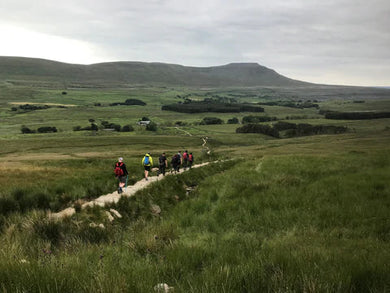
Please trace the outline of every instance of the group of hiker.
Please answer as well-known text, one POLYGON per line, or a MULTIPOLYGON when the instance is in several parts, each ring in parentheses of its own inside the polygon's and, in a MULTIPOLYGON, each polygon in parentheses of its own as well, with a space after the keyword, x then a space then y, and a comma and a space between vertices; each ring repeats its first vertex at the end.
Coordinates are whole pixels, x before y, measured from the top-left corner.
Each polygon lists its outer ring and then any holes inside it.
MULTIPOLYGON (((181 166, 185 171, 187 168, 191 168, 194 161, 194 156, 186 150, 182 153, 179 151, 173 155, 170 162, 171 166, 171 170, 170 171, 175 173, 179 172, 181 166)), ((120 157, 115 165, 114 171, 117 178, 119 182, 118 191, 119 194, 123 192, 123 188, 127 185, 128 176, 128 172, 125 164, 122 157, 120 157)), ((146 153, 142 160, 142 164, 144 168, 144 177, 146 181, 148 181, 149 171, 150 173, 153 166, 153 159, 150 153, 146 153)), ((164 177, 168 166, 168 160, 164 151, 160 156, 158 160, 158 175, 162 174, 164 177)))

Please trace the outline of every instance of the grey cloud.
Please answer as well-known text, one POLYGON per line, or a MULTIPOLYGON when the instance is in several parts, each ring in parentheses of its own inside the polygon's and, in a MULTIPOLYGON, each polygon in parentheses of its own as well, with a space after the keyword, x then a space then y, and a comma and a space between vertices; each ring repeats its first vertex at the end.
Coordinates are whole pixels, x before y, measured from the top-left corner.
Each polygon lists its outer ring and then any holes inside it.
MULTIPOLYGON (((245 61, 258 62, 263 65, 302 76, 310 76, 310 72, 341 70, 340 64, 361 64, 359 70, 365 66, 371 73, 380 72, 390 78, 389 60, 390 35, 388 29, 390 25, 390 3, 386 0, 374 0, 369 2, 360 0, 331 0, 327 1, 303 0, 286 1, 282 0, 266 1, 234 0, 202 1, 157 0, 153 1, 97 0, 80 1, 72 0, 62 2, 48 1, 17 1, 3 0, 0 4, 0 21, 12 23, 41 32, 86 41, 95 45, 103 55, 113 56, 114 60, 128 60, 157 61, 199 66, 216 65, 236 61, 245 61)), ((344 74, 352 81, 358 67, 348 66, 344 74)))

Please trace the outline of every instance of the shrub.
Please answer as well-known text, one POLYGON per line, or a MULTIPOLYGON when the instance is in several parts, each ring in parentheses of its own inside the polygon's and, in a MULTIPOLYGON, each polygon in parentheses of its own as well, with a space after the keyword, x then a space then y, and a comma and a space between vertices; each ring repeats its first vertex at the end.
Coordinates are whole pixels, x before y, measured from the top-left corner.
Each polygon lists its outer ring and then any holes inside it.
POLYGON ((182 121, 177 121, 176 120, 175 125, 179 126, 183 126, 187 125, 187 123, 182 121))
POLYGON ((56 127, 44 126, 46 127, 41 127, 36 130, 40 133, 53 133, 57 132, 57 131, 56 127))
POLYGON ((21 132, 24 134, 35 133, 35 131, 30 129, 30 128, 27 127, 23 125, 21 128, 21 132))
POLYGON ((98 126, 94 123, 91 123, 91 130, 96 131, 98 130, 98 126))
POLYGON ((151 131, 157 131, 157 124, 155 122, 151 122, 147 125, 146 126, 146 130, 151 131))
POLYGON ((291 129, 296 129, 297 127, 297 125, 296 124, 282 121, 280 121, 276 123, 273 126, 276 130, 281 131, 291 129))
POLYGON ((238 124, 239 122, 238 118, 234 117, 232 118, 227 120, 227 124, 238 124))
POLYGON ((223 120, 219 118, 215 117, 207 117, 203 118, 203 119, 200 124, 203 125, 219 124, 223 124, 223 120))
POLYGON ((121 131, 121 125, 113 123, 111 123, 107 121, 102 121, 101 123, 104 128, 107 129, 114 129, 116 131, 121 131))
POLYGON ((329 111, 325 113, 325 118, 328 119, 349 120, 356 120, 375 119, 386 118, 390 118, 390 112, 335 112, 329 111))
POLYGON ((177 112, 190 113, 217 112, 222 113, 227 113, 250 112, 264 112, 264 108, 251 104, 237 103, 235 99, 218 97, 217 99, 213 98, 206 98, 202 101, 195 101, 187 99, 183 102, 179 102, 175 104, 163 105, 161 110, 175 111, 177 112))
POLYGON ((245 116, 242 118, 242 122, 243 124, 250 123, 256 123, 272 121, 277 120, 277 118, 275 117, 262 116, 258 116, 248 115, 250 116, 245 116))
POLYGON ((146 104, 146 103, 140 100, 136 99, 127 99, 124 104, 127 105, 138 105, 145 106, 146 104))
POLYGON ((40 106, 27 104, 26 104, 22 105, 20 105, 19 108, 26 111, 31 111, 36 110, 47 109, 51 107, 47 105, 40 106))
POLYGON ((122 127, 121 132, 130 132, 134 131, 134 130, 133 126, 129 125, 126 125, 122 127))
POLYGON ((136 99, 127 99, 124 103, 120 102, 111 103, 110 106, 125 105, 138 105, 145 106, 146 104, 146 103, 140 100, 136 99))
POLYGON ((272 127, 268 125, 259 124, 255 124, 249 123, 251 124, 246 124, 243 126, 236 129, 236 133, 259 133, 267 135, 274 137, 279 138, 279 132, 275 129, 272 127))

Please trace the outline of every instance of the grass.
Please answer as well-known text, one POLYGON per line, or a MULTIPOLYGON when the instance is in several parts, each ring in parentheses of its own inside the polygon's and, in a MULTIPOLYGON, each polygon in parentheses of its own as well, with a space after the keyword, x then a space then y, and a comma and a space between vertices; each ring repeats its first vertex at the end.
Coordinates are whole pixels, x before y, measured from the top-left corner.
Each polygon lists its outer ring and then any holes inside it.
MULTIPOLYGON (((8 290, 40 290, 44 291, 85 290, 88 283, 89 290, 117 292, 129 290, 148 293, 156 283, 166 282, 180 292, 225 292, 294 291, 383 292, 389 289, 389 268, 387 262, 389 247, 388 207, 390 191, 387 184, 390 172, 389 152, 374 152, 369 154, 345 153, 325 155, 321 157, 310 155, 267 156, 248 162, 230 162, 191 171, 176 178, 170 177, 128 199, 122 200, 114 207, 124 216, 111 224, 103 222, 111 228, 95 231, 91 228, 84 228, 77 232, 69 230, 75 223, 88 220, 82 215, 63 223, 42 222, 42 216, 31 215, 32 226, 24 225, 24 237, 30 237, 29 248, 23 246, 16 230, 11 237, 9 228, 3 236, 2 284, 8 290), (149 212, 151 204, 160 205, 162 212, 158 217, 149 212), (195 190, 187 194, 185 186, 196 186, 195 190), (56 234, 71 239, 58 241, 56 234), (15 240, 6 245, 8 236, 15 240), (31 273, 26 277, 23 268, 31 273), (21 259, 26 259, 27 263, 20 263, 21 259)), ((95 218, 99 211, 94 211, 95 218)))
MULTIPOLYGON (((259 90, 200 90, 157 88, 110 89, 71 89, 66 96, 60 94, 62 89, 34 87, 25 89, 15 85, 2 84, 0 94, 0 291, 9 292, 152 292, 157 283, 166 283, 175 288, 175 292, 386 292, 390 290, 389 244, 390 238, 389 210, 390 206, 389 119, 362 121, 327 121, 313 109, 297 109, 268 106, 264 116, 299 117, 288 121, 299 123, 345 125, 354 130, 340 135, 324 135, 286 139, 278 139, 256 134, 235 134, 236 125, 194 125, 205 116, 160 111, 161 104, 179 101, 176 95, 197 94, 244 95, 243 99, 254 102, 258 101, 259 90), (132 183, 142 178, 143 170, 140 162, 145 151, 151 151, 154 159, 164 150, 169 156, 181 149, 194 152, 196 163, 231 158, 235 159, 192 170, 178 176, 171 176, 112 206, 82 210, 66 220, 57 222, 48 219, 46 209, 57 210, 71 205, 78 199, 89 199, 114 190, 117 184, 113 175, 113 165, 119 156, 124 156, 132 183), (122 124, 135 122, 142 116, 148 116, 159 123, 159 131, 151 133, 139 128, 133 133, 71 132, 73 124, 87 125, 89 117, 122 124), (47 110, 16 114, 9 111, 10 102, 76 104, 73 108, 47 110), (22 122, 34 127, 48 123, 61 129, 58 133, 23 135, 18 131, 22 122), (94 102, 108 103, 122 101, 128 98, 138 98, 148 103, 149 107, 92 107, 94 102), (112 207, 123 216, 110 223, 106 214, 112 207), (201 145, 206 135, 212 155, 206 155, 201 145), (175 129, 174 121, 187 122, 186 126, 175 129), (162 213, 155 213, 157 205, 162 213)), ((368 100, 364 103, 336 99, 320 101, 320 107, 337 111, 387 109, 389 105, 386 99, 368 100)), ((223 114, 212 115, 225 120, 234 116, 242 119, 241 115, 223 114)), ((267 94, 278 95, 271 88, 267 94)))

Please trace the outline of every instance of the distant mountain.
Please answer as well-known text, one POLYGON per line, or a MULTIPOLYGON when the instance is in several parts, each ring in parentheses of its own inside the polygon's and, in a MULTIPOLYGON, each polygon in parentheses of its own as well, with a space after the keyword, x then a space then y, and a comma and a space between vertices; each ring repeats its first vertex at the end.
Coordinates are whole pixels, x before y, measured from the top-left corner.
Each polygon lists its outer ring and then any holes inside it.
POLYGON ((217 87, 224 86, 306 86, 311 84, 284 77, 273 70, 255 63, 233 63, 221 66, 207 67, 189 67, 180 65, 160 63, 132 62, 113 62, 88 65, 71 64, 41 59, 17 57, 0 57, 0 80, 12 80, 56 82, 77 84, 110 85, 162 85, 198 87, 203 86, 217 87))

